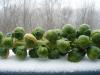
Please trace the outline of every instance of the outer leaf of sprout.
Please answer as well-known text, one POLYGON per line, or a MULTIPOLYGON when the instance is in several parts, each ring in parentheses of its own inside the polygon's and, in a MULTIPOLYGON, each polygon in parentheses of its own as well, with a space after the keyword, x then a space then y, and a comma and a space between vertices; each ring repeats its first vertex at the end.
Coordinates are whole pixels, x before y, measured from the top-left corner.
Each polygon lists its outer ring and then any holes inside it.
POLYGON ((13 37, 19 40, 23 39, 25 32, 25 31, 23 27, 16 27, 13 32, 12 34, 12 38, 13 37))
POLYGON ((82 60, 85 55, 86 54, 82 52, 77 48, 73 48, 72 51, 69 52, 68 55, 67 59, 72 62, 78 62, 82 60))
POLYGON ((47 30, 49 31, 45 32, 44 37, 45 38, 51 42, 56 42, 56 41, 58 38, 58 34, 53 30, 47 30))
POLYGON ((39 39, 38 40, 42 38, 45 31, 44 30, 42 27, 36 27, 32 32, 32 34, 37 38, 35 39, 39 39))
POLYGON ((89 59, 94 60, 99 58, 100 54, 100 48, 99 48, 95 46, 91 46, 87 51, 87 57, 88 55, 89 59))
POLYGON ((29 56, 32 58, 38 58, 37 51, 37 49, 35 48, 33 48, 29 50, 29 56))
POLYGON ((62 27, 63 37, 65 37, 70 40, 73 41, 76 37, 76 31, 74 27, 70 24, 67 24, 62 27))
POLYGON ((48 49, 45 47, 40 46, 37 50, 37 53, 39 57, 43 58, 47 58, 48 56, 48 49))
POLYGON ((8 48, 6 49, 12 48, 13 42, 11 37, 5 37, 3 40, 2 45, 3 43, 3 47, 8 48))
POLYGON ((9 53, 9 49, 3 48, 5 47, 0 47, 0 56, 4 59, 6 59, 8 57, 9 53))
POLYGON ((70 50, 71 46, 70 48, 70 42, 68 41, 66 41, 62 39, 58 40, 57 41, 57 46, 58 50, 62 53, 66 53, 70 50))
POLYGON ((36 44, 37 40, 32 34, 25 34, 24 38, 26 43, 26 46, 29 48, 34 48, 32 47, 36 44))
POLYGON ((17 46, 16 50, 16 54, 17 58, 22 59, 20 60, 24 60, 26 58, 27 54, 27 50, 26 50, 25 46, 17 46))

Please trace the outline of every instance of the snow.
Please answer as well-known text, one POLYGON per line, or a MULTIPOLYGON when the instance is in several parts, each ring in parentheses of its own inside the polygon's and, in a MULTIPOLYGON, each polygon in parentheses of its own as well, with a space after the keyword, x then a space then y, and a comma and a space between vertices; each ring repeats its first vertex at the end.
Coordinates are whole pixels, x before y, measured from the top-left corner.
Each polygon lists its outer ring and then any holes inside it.
POLYGON ((10 49, 10 54, 8 58, 9 59, 1 59, 0 57, 0 71, 3 72, 7 71, 8 72, 69 72, 84 71, 100 71, 100 60, 93 61, 89 60, 86 56, 81 62, 75 63, 67 61, 67 57, 62 58, 54 60, 48 59, 44 59, 36 58, 38 59, 34 58, 34 59, 27 57, 26 60, 21 61, 20 59, 19 61, 10 49))

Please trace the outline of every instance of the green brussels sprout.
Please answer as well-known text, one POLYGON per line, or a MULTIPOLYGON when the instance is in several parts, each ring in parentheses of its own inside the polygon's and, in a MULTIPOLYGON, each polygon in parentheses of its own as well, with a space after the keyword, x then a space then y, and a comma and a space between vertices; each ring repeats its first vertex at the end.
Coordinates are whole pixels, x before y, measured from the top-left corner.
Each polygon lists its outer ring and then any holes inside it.
POLYGON ((36 27, 32 32, 32 33, 36 38, 36 39, 40 40, 42 38, 45 31, 44 30, 42 27, 36 27))
POLYGON ((90 36, 91 34, 91 29, 89 25, 87 24, 82 24, 81 26, 80 24, 79 31, 80 36, 81 35, 85 35, 90 36))
POLYGON ((95 34, 91 36, 93 43, 94 43, 98 46, 100 47, 100 32, 96 33, 95 34))
POLYGON ((79 29, 78 33, 79 31, 79 35, 85 35, 90 36, 91 34, 91 30, 89 25, 87 24, 84 24, 80 25, 79 29))
POLYGON ((44 37, 51 42, 53 43, 57 42, 55 41, 58 40, 58 34, 54 31, 56 30, 47 30, 49 31, 45 32, 44 37))
POLYGON ((16 57, 22 60, 24 60, 27 56, 27 48, 26 50, 25 46, 17 46, 16 49, 16 57))
POLYGON ((43 57, 47 58, 48 56, 48 49, 45 47, 39 46, 41 47, 38 47, 37 51, 37 55, 42 58, 45 58, 43 57))
POLYGON ((32 47, 36 44, 37 40, 32 34, 25 34, 24 38, 26 43, 27 48, 34 48, 32 47))
POLYGON ((62 39, 58 40, 57 41, 57 47, 60 53, 64 53, 64 54, 68 52, 70 49, 70 41, 66 41, 62 39))
POLYGON ((12 34, 12 38, 13 37, 19 40, 23 39, 25 33, 25 29, 24 31, 23 27, 16 27, 13 32, 12 34))
POLYGON ((29 56, 32 58, 38 58, 37 51, 37 49, 33 48, 29 50, 29 56))
POLYGON ((87 51, 87 55, 89 59, 94 60, 99 58, 100 54, 100 48, 99 48, 95 46, 91 46, 87 51))
POLYGON ((6 49, 12 48, 13 44, 13 42, 11 37, 5 37, 3 40, 2 45, 3 43, 3 47, 8 48, 6 49))
POLYGON ((20 46, 26 45, 25 40, 24 39, 20 40, 16 39, 13 39, 13 48, 17 48, 15 47, 20 46))
POLYGON ((91 32, 91 36, 92 36, 97 33, 100 33, 100 29, 96 29, 98 30, 94 30, 91 32))
POLYGON ((68 54, 68 58, 67 56, 68 61, 74 62, 78 62, 82 60, 84 58, 85 54, 86 53, 81 51, 77 48, 73 48, 72 51, 71 50, 68 54))
POLYGON ((69 40, 73 41, 76 37, 76 31, 72 25, 71 24, 67 24, 62 27, 63 37, 65 37, 69 40))
POLYGON ((56 49, 51 49, 50 51, 49 49, 48 58, 51 59, 58 59, 60 56, 60 54, 58 50, 56 49))
POLYGON ((0 45, 2 43, 3 35, 2 31, 1 33, 0 31, 0 45))
POLYGON ((0 47, 0 56, 5 59, 8 57, 9 53, 9 49, 3 48, 5 47, 0 47))
POLYGON ((52 49, 57 48, 57 42, 53 43, 53 42, 48 41, 47 46, 49 48, 52 50, 52 49))
POLYGON ((61 29, 54 29, 54 30, 57 34, 58 35, 58 39, 61 39, 62 38, 62 34, 63 34, 61 29))
POLYGON ((71 44, 71 48, 78 48, 79 47, 80 48, 78 43, 78 39, 76 38, 71 44))
POLYGON ((88 36, 84 35, 80 35, 76 42, 77 42, 78 46, 82 48, 88 48, 86 47, 90 46, 90 42, 91 44, 90 39, 88 36))

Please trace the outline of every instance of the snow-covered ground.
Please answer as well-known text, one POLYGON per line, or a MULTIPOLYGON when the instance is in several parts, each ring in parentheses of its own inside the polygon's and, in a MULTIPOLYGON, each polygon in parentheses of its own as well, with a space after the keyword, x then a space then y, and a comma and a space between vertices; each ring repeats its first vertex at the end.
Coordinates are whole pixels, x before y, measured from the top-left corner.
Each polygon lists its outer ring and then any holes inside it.
POLYGON ((34 59, 27 57, 26 60, 22 61, 17 59, 13 53, 11 52, 13 51, 10 51, 10 55, 9 55, 8 59, 1 59, 0 57, 0 71, 6 72, 4 71, 17 72, 68 72, 83 71, 96 71, 100 70, 100 60, 93 61, 89 60, 86 56, 81 62, 75 63, 74 63, 67 61, 67 58, 66 57, 64 58, 54 60, 44 59, 34 59))

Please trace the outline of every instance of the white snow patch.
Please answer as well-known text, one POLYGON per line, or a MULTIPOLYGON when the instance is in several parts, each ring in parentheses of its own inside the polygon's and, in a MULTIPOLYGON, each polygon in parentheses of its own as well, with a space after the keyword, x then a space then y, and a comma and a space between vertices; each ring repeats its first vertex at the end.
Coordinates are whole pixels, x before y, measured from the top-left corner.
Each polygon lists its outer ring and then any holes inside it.
POLYGON ((74 63, 67 61, 67 57, 62 58, 54 60, 47 59, 43 60, 39 58, 38 59, 34 58, 34 59, 27 57, 26 60, 22 61, 17 59, 16 57, 10 49, 10 54, 8 58, 9 59, 1 59, 0 57, 0 71, 6 72, 4 71, 17 72, 68 72, 83 71, 96 71, 100 70, 100 60, 92 61, 90 61, 86 56, 81 62, 75 63, 74 63))

